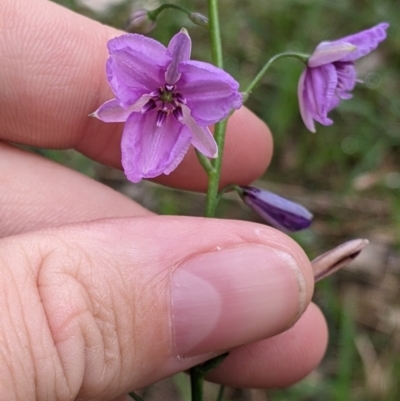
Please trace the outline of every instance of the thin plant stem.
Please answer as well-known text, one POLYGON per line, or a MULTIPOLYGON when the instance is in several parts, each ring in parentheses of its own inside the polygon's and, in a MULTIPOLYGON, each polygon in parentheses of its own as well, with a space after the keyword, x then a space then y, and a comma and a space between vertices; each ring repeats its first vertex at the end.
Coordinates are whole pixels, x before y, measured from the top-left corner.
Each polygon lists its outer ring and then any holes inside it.
POLYGON ((143 399, 138 395, 134 392, 129 393, 129 395, 136 401, 143 401, 143 399))
POLYGON ((215 170, 210 160, 204 155, 196 149, 196 154, 199 161, 203 168, 206 172, 208 176, 210 176, 215 173, 215 170))
POLYGON ((305 54, 300 53, 290 52, 285 53, 281 53, 276 55, 267 61, 266 63, 251 82, 243 93, 244 100, 248 100, 247 99, 249 95, 256 86, 261 80, 272 64, 279 59, 287 57, 291 57, 296 58, 300 60, 305 63, 310 56, 305 54))
POLYGON ((218 67, 222 69, 223 67, 223 58, 221 37, 220 30, 218 10, 218 0, 208 0, 209 20, 209 26, 211 46, 212 60, 214 64, 218 67))
POLYGON ((214 217, 218 200, 218 192, 221 172, 223 151, 225 139, 225 134, 227 122, 227 118, 215 125, 214 130, 214 135, 218 148, 219 153, 217 158, 212 161, 214 171, 209 177, 207 193, 206 199, 205 216, 208 217, 214 217))
MULTIPOLYGON (((218 192, 221 170, 227 120, 224 120, 214 125, 214 135, 218 148, 218 157, 211 162, 215 171, 209 175, 208 187, 206 200, 205 217, 214 217, 217 203, 218 192)), ((215 65, 222 69, 223 67, 223 61, 222 48, 218 10, 218 0, 208 0, 209 20, 209 26, 212 60, 215 65)))
POLYGON ((182 7, 178 5, 168 3, 162 5, 156 9, 151 11, 148 11, 147 16, 154 21, 156 21, 157 18, 160 13, 166 9, 174 9, 182 12, 186 14, 187 15, 189 15, 191 12, 183 7, 182 7))
POLYGON ((173 4, 167 3, 151 11, 147 11, 147 15, 149 19, 155 22, 157 19, 160 13, 167 9, 173 9, 182 12, 195 24, 203 28, 208 29, 208 19, 202 15, 198 13, 191 12, 191 11, 181 6, 173 4))
MULTIPOLYGON (((213 169, 205 169, 208 175, 208 186, 205 211, 205 216, 210 217, 214 217, 217 203, 219 185, 221 170, 226 127, 227 119, 214 125, 214 135, 218 148, 218 154, 217 158, 210 162, 213 169)), ((218 11, 218 0, 208 0, 208 8, 209 26, 212 60, 215 66, 223 69, 223 62, 222 49, 218 11)), ((192 401, 203 401, 203 390, 204 374, 200 373, 198 368, 194 367, 190 371, 191 393, 192 401)), ((200 160, 204 168, 205 163, 200 160)))
POLYGON ((194 368, 190 369, 190 376, 191 396, 191 400, 194 401, 203 401, 203 396, 204 376, 197 370, 195 366, 194 368))
POLYGON ((223 397, 223 392, 224 394, 225 387, 224 385, 220 385, 216 400, 217 401, 222 401, 223 397))
POLYGON ((240 193, 242 192, 241 188, 237 185, 232 184, 223 188, 219 193, 217 199, 217 206, 221 200, 225 194, 225 193, 233 191, 237 191, 235 192, 240 193))

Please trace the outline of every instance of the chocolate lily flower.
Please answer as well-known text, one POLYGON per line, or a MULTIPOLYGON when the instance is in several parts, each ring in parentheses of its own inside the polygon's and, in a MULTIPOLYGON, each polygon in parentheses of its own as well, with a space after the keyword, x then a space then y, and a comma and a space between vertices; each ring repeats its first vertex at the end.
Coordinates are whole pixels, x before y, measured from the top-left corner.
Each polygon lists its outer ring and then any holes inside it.
POLYGON ((218 152, 217 146, 208 126, 226 118, 232 110, 240 108, 242 101, 241 95, 238 91, 239 85, 228 73, 208 63, 189 60, 191 51, 191 41, 186 31, 183 30, 172 38, 167 48, 154 40, 138 34, 128 34, 109 40, 108 47, 110 55, 106 68, 108 80, 116 98, 106 102, 91 115, 105 122, 125 122, 121 143, 122 163, 125 173, 130 181, 137 182, 144 178, 150 178, 171 173, 183 159, 191 144, 207 157, 214 158, 218 152))
POLYGON ((298 86, 298 96, 300 112, 304 123, 311 132, 316 132, 314 120, 323 125, 330 125, 334 122, 327 116, 330 111, 338 106, 341 100, 352 98, 351 92, 354 88, 356 83, 356 73, 354 62, 377 48, 378 44, 386 38, 386 30, 390 25, 386 23, 381 23, 369 29, 334 41, 320 43, 308 60, 306 69, 301 75, 298 86))

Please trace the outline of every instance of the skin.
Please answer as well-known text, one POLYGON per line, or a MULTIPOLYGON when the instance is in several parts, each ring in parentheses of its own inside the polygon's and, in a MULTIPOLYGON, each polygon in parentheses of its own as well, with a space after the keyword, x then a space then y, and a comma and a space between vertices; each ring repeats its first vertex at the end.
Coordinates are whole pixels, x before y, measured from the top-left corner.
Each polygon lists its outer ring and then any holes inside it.
MULTIPOLYGON (((0 324, 0 392, 5 399, 44 400, 123 400, 127 393, 197 364, 229 348, 230 356, 208 377, 213 381, 239 387, 276 387, 289 385, 301 379, 319 364, 326 348, 327 332, 325 321, 318 308, 310 302, 313 290, 313 278, 310 263, 298 245, 287 236, 268 227, 245 222, 179 217, 156 216, 124 196, 75 172, 18 148, 10 143, 58 149, 73 148, 101 163, 120 168, 120 141, 122 125, 105 123, 86 117, 112 96, 105 77, 106 41, 120 32, 87 19, 45 0, 1 0, 0 27, 0 53, 2 57, 0 111, 0 180, 2 188, 0 195, 0 306, 2 313, 0 324), (265 325, 224 344, 213 342, 214 336, 208 338, 207 348, 185 358, 179 358, 175 348, 169 277, 187 261, 215 250, 245 249, 249 244, 285 252, 296 262, 303 279, 301 288, 288 293, 285 301, 289 306, 278 316, 267 317, 265 325)), ((232 116, 229 124, 221 185, 231 183, 248 184, 265 172, 272 155, 272 139, 268 128, 247 109, 243 108, 232 116)), ((174 173, 157 179, 159 183, 178 188, 205 191, 206 179, 192 150, 174 173)), ((234 321, 234 326, 243 327, 250 323, 243 319, 234 321)), ((283 287, 292 288, 293 280, 282 278, 283 287)))

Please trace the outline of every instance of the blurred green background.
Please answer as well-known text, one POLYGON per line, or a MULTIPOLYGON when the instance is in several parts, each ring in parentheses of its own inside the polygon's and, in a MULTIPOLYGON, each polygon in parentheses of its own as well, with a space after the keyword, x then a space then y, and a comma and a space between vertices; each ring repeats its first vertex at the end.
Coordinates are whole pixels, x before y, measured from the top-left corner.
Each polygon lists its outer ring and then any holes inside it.
MULTIPOLYGON (((312 228, 293 236, 312 258, 349 238, 364 237, 372 241, 352 266, 317 285, 314 299, 327 315, 330 333, 329 349, 320 367, 300 383, 288 389, 269 391, 227 389, 224 398, 239 400, 371 400, 394 401, 400 399, 400 69, 400 12, 398 0, 290 0, 246 1, 220 0, 220 12, 226 69, 245 87, 263 64, 276 53, 287 51, 311 52, 320 41, 334 39, 368 28, 379 22, 387 21, 391 24, 388 38, 377 50, 357 63, 361 83, 356 88, 353 99, 342 103, 331 115, 335 123, 332 127, 318 126, 317 134, 308 133, 300 119, 297 102, 297 82, 303 66, 297 60, 287 59, 278 61, 250 97, 247 106, 268 123, 274 135, 275 151, 271 167, 257 185, 274 190, 307 206, 316 215, 312 228)), ((146 183, 135 186, 126 182, 121 173, 96 164, 72 151, 42 151, 46 156, 80 171, 118 189, 159 213, 201 215, 204 199, 201 195, 180 192, 146 183)), ((132 8, 157 8, 163 1, 114 1, 112 7, 99 7, 108 0, 57 0, 56 2, 104 23, 122 28, 132 8)), ((193 59, 211 61, 207 31, 195 25, 182 14, 166 10, 159 18, 158 27, 149 35, 165 43, 183 26, 188 29, 193 41, 193 59)), ((145 400, 186 400, 187 384, 181 375, 144 391, 145 400)), ((220 209, 220 217, 258 220, 235 197, 228 197, 220 209)), ((206 1, 176 1, 170 1, 206 15, 206 1)), ((207 386, 210 396, 216 391, 214 386, 207 386)))

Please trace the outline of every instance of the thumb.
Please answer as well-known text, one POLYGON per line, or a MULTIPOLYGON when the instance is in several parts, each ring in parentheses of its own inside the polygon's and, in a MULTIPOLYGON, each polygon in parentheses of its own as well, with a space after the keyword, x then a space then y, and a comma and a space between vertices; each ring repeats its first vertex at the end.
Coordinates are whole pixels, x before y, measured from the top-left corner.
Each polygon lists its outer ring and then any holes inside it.
POLYGON ((0 382, 12 383, 3 391, 5 399, 111 399, 192 366, 234 347, 272 336, 292 326, 310 301, 313 285, 312 268, 303 252, 290 238, 268 227, 245 222, 196 218, 154 216, 105 220, 68 226, 10 237, 0 241, 0 266, 2 273, 0 281, 0 305, 2 312, 0 327, 0 341, 3 353, 0 382))

